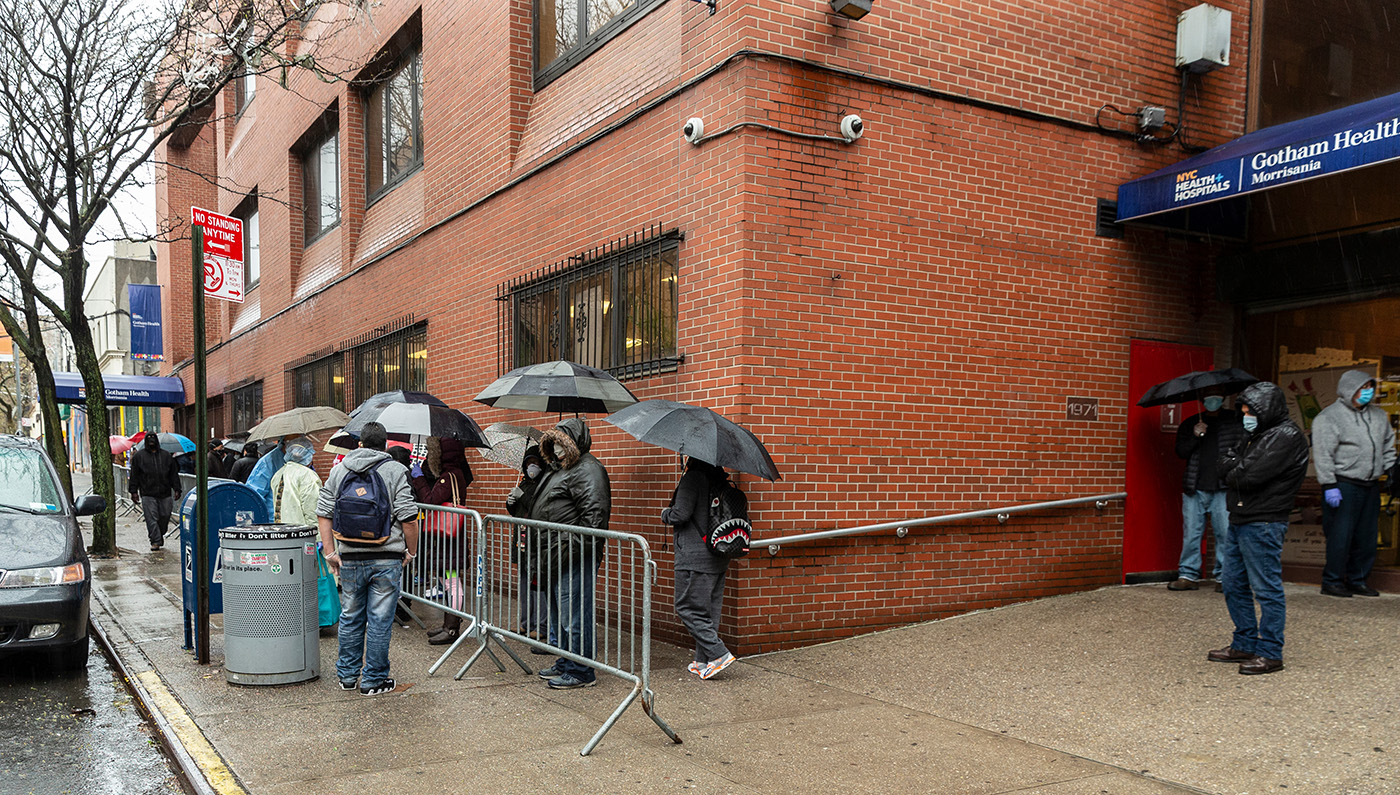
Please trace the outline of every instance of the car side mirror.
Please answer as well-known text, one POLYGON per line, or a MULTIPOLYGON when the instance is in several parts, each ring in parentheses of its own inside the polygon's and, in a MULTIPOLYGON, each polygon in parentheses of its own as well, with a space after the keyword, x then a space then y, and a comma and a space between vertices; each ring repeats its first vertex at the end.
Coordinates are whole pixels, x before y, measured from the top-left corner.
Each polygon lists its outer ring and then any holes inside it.
POLYGON ((74 508, 77 516, 90 516, 99 514, 103 512, 107 509, 107 504, 105 498, 99 495, 94 495, 90 494, 81 496, 76 502, 74 508))

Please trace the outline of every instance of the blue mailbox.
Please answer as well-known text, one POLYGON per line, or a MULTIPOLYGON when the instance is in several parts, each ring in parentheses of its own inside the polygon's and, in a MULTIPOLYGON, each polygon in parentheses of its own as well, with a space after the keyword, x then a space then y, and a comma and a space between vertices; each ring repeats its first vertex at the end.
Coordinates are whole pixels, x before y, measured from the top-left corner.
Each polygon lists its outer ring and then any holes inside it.
MULTIPOLYGON (((270 522, 265 500, 251 488, 239 482, 211 479, 208 486, 208 514, 206 532, 206 549, 211 580, 209 590, 209 613, 223 613, 222 572, 219 563, 219 529, 245 524, 265 524, 270 522)), ((196 590, 195 531, 196 491, 192 489, 181 499, 180 514, 180 546, 185 634, 185 649, 193 648, 192 618, 198 611, 196 590)))

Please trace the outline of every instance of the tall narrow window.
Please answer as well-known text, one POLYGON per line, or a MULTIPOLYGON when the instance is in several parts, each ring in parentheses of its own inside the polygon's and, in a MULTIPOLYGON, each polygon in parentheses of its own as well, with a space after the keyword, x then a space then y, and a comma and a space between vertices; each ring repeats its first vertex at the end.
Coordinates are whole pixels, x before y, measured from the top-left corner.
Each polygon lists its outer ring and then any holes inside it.
POLYGON ((398 390, 423 391, 426 387, 426 367, 427 363, 426 328, 420 325, 387 335, 359 347, 355 351, 355 398, 358 403, 377 393, 398 390))
POLYGON ((255 96, 256 90, 256 73, 251 66, 245 66, 245 71, 234 80, 235 100, 235 114, 240 116, 255 96))
POLYGON ((235 214, 243 220, 244 262, 244 292, 250 291, 258 285, 260 274, 259 216, 256 196, 250 196, 235 214))
POLYGON ((248 431, 263 420, 263 382, 259 381, 248 386, 235 390, 232 394, 234 410, 234 432, 248 431))
POLYGON ((338 133, 333 132, 311 147, 303 157, 303 184, 305 211, 304 224, 306 241, 311 242, 339 223, 340 217, 339 154, 338 133))
POLYGON ((416 51, 407 55, 401 64, 382 82, 374 87, 368 98, 366 118, 366 158, 369 195, 373 197, 390 187, 421 165, 423 154, 421 121, 422 90, 420 73, 422 60, 416 51))

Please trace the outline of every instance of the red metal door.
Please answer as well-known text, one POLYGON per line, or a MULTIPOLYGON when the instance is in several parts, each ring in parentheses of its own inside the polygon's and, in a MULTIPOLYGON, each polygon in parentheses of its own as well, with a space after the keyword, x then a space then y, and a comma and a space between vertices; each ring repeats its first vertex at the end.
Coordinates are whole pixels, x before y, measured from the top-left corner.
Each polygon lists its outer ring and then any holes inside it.
POLYGON ((1181 491, 1184 462, 1174 454, 1175 433, 1163 429, 1200 410, 1198 402, 1176 407, 1139 408, 1136 401, 1153 385, 1191 371, 1213 369, 1213 350, 1208 347, 1132 339, 1130 346, 1128 412, 1125 489, 1127 496, 1124 521, 1123 570, 1125 581, 1165 579, 1175 572, 1180 558, 1182 538, 1181 491))

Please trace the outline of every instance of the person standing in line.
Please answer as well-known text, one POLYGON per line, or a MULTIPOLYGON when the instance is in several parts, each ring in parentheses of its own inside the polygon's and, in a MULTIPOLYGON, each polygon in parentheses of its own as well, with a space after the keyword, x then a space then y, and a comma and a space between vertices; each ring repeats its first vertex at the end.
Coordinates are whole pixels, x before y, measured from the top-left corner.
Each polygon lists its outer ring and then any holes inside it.
POLYGON ((687 460, 686 469, 672 496, 669 507, 662 511, 661 521, 673 527, 675 555, 675 610, 695 641, 694 661, 688 665, 688 670, 706 680, 728 667, 735 659, 718 635, 724 586, 730 559, 711 552, 706 543, 711 496, 728 480, 723 469, 691 456, 687 460))
POLYGON ((317 524, 316 510, 321 484, 320 478, 311 467, 314 455, 314 447, 310 440, 303 437, 288 444, 286 450, 286 461, 281 469, 274 474, 270 486, 274 496, 274 521, 279 523, 304 526, 317 524))
POLYGON ((1226 605, 1235 628, 1230 645, 1208 652, 1209 661, 1239 663, 1239 673, 1249 675, 1265 674, 1282 670, 1286 605, 1282 582, 1281 559, 1284 536, 1298 489, 1307 471, 1309 448, 1305 434, 1289 417, 1284 392, 1274 383, 1260 382, 1247 387, 1236 401, 1243 414, 1244 439, 1221 457, 1219 466, 1228 488, 1230 527, 1226 535, 1223 580, 1226 605), (1260 609, 1257 619, 1255 609, 1256 600, 1260 609))
POLYGON ((1218 467, 1220 454, 1233 448, 1244 434, 1239 412, 1223 408, 1224 397, 1220 391, 1211 389, 1202 397, 1203 411, 1189 417, 1178 426, 1175 449, 1177 456, 1186 460, 1182 494, 1183 544, 1176 580, 1168 584, 1168 589, 1175 591, 1198 590, 1203 566, 1201 546, 1207 516, 1213 530, 1215 559, 1211 577, 1217 581, 1217 591, 1224 591, 1218 583, 1223 566, 1223 545, 1228 526, 1226 494, 1218 467))
MULTIPOLYGON (((568 418, 544 434, 539 447, 548 469, 541 477, 531 515, 538 521, 600 529, 608 527, 611 504, 610 481, 605 467, 590 453, 591 437, 582 418, 568 418)), ((605 552, 606 539, 561 532, 550 532, 542 553, 552 581, 559 614, 550 616, 551 631, 557 632, 558 648, 592 660, 594 652, 594 606, 597 574, 605 552)), ((591 666, 561 657, 551 667, 538 672, 551 689, 571 689, 596 685, 596 673, 591 666)))
MULTIPOLYGON (((551 644, 557 645, 557 637, 550 637, 549 612, 558 613, 556 604, 551 610, 552 597, 547 592, 547 579, 543 570, 539 565, 539 534, 522 527, 512 547, 511 559, 517 566, 520 603, 520 634, 536 639, 547 638, 551 644)), ((545 470, 545 465, 538 446, 531 444, 525 451, 521 464, 522 478, 507 496, 506 507, 512 517, 530 519, 539 481, 545 470)), ((531 653, 547 653, 531 646, 531 653)))
POLYGON ((245 484, 258 459, 255 442, 247 442, 241 456, 232 464, 229 474, 229 478, 245 484))
MULTIPOLYGON (((421 504, 463 507, 466 491, 473 481, 471 469, 465 458, 464 446, 460 440, 429 438, 424 463, 411 465, 410 484, 416 500, 421 504)), ((436 513, 425 518, 421 530, 431 558, 426 560, 443 583, 449 607, 462 612, 465 608, 465 588, 462 575, 467 563, 467 527, 462 514, 436 513)), ((456 641, 460 632, 461 616, 444 612, 442 627, 428 635, 430 645, 445 645, 456 641)))
POLYGON ((209 443, 209 451, 206 456, 207 468, 207 474, 209 478, 218 478, 222 479, 226 477, 226 472, 224 466, 224 443, 222 439, 214 438, 209 443))
POLYGON ((141 506, 148 533, 150 552, 160 550, 172 516, 174 498, 181 490, 178 466, 173 456, 160 447, 158 434, 152 430, 145 435, 141 449, 131 456, 128 489, 134 502, 138 502, 141 506))
POLYGON ((1395 434, 1386 411, 1375 405, 1376 380, 1365 371, 1353 369, 1339 377, 1336 400, 1315 418, 1312 425, 1313 457, 1317 480, 1324 493, 1323 526, 1326 543, 1321 594, 1338 597, 1380 596, 1367 582, 1376 558, 1381 485, 1380 478, 1396 463, 1395 434))
MULTIPOLYGON (((417 510, 405 469, 386 453, 387 434, 382 424, 369 421, 361 431, 360 446, 333 468, 319 494, 316 511, 322 547, 331 551, 325 559, 341 582, 342 611, 338 631, 340 649, 335 671, 342 691, 358 689, 361 695, 372 696, 393 691, 397 684, 390 674, 388 653, 395 610, 399 598, 404 567, 416 557, 418 546, 417 510), (353 473, 366 485, 359 496, 361 502, 367 497, 369 476, 378 477, 381 503, 375 503, 378 510, 386 512, 389 523, 387 538, 378 544, 349 542, 334 535, 339 512, 349 514, 347 497, 341 494, 341 485, 353 473)), ((355 506, 357 511, 365 510, 362 504, 355 506)))

